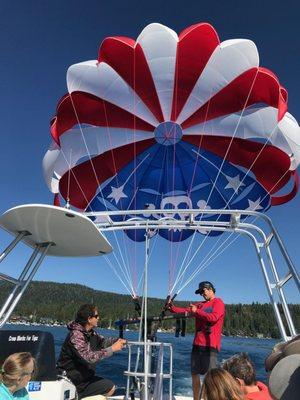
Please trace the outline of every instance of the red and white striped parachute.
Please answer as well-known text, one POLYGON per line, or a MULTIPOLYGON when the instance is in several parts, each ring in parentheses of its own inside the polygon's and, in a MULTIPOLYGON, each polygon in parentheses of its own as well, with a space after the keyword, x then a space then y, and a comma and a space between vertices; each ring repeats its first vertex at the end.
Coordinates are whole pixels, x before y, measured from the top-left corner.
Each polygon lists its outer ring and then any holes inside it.
MULTIPOLYGON (((240 187, 248 204, 258 204, 249 194, 254 186, 254 181, 242 183, 241 177, 246 169, 257 183, 258 197, 260 189, 269 196, 268 203, 255 209, 266 209, 271 205, 281 204, 291 199, 297 193, 297 178, 296 169, 300 160, 300 129, 295 119, 287 111, 287 92, 280 84, 273 72, 259 66, 259 55, 254 42, 244 39, 234 39, 220 42, 214 27, 206 23, 200 23, 189 27, 178 35, 172 30, 160 24, 154 23, 145 27, 136 41, 126 37, 108 37, 101 43, 98 59, 72 65, 67 72, 68 93, 59 101, 56 114, 51 123, 52 144, 43 161, 45 178, 50 189, 55 195, 59 193, 75 207, 86 210, 99 194, 99 185, 104 192, 108 181, 111 189, 101 201, 104 209, 134 208, 150 200, 140 196, 154 192, 153 186, 155 182, 159 199, 182 197, 187 207, 210 202, 207 194, 203 195, 195 189, 195 179, 202 174, 197 169, 202 160, 185 158, 182 165, 185 176, 194 176, 193 180, 183 183, 179 177, 168 182, 166 171, 161 172, 167 187, 161 188, 154 168, 168 168, 166 163, 157 164, 156 150, 146 157, 145 152, 157 145, 168 147, 169 155, 171 150, 177 167, 181 162, 176 155, 179 148, 200 154, 200 149, 205 152, 206 162, 215 162, 220 172, 219 158, 225 161, 228 168, 224 173, 224 182, 215 184, 215 192, 222 193, 225 207, 236 207, 240 198, 231 205, 226 192, 234 189, 240 197, 240 187), (277 193, 291 180, 295 181, 288 194, 277 193), (126 185, 131 187, 133 201, 125 200, 130 196, 126 190, 126 185), (127 167, 131 181, 122 175, 122 170, 127 167), (194 202, 191 193, 197 193, 198 202, 194 202), (111 183, 113 179, 119 179, 119 186, 111 183), (137 175, 138 168, 143 169, 142 177, 137 175), (229 174, 232 180, 226 186, 229 174), (138 192, 143 185, 144 194, 138 192)), ((160 205, 150 201, 157 209, 160 205)), ((197 182, 197 187, 207 183, 197 182)), ((211 207, 220 205, 212 202, 211 207)))

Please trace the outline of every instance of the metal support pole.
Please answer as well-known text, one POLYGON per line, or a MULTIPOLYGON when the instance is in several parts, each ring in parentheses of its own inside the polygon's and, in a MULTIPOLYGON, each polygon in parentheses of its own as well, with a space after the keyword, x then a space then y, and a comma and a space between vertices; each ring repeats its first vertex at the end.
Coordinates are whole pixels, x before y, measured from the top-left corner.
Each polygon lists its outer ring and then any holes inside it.
MULTIPOLYGON (((128 346, 128 369, 127 369, 129 373, 131 372, 131 358, 132 350, 131 346, 128 346)), ((129 400, 130 382, 130 378, 131 379, 130 375, 127 377, 126 392, 126 400, 129 400)))
POLYGON ((147 228, 146 232, 145 249, 145 257, 144 280, 144 400, 148 400, 149 396, 148 380, 149 366, 149 360, 151 363, 151 354, 149 354, 149 349, 151 353, 151 349, 148 344, 147 331, 148 326, 147 325, 147 306, 148 284, 148 273, 149 251, 149 233, 147 228))
POLYGON ((15 285, 18 284, 18 280, 5 274, 0 273, 0 280, 3 280, 7 282, 11 283, 15 285))
POLYGON ((252 240, 255 246, 256 251, 258 258, 263 274, 264 279, 271 303, 272 304, 275 315, 276 321, 282 337, 284 341, 287 341, 288 339, 280 314, 277 304, 273 296, 273 295, 267 272, 263 258, 261 252, 259 245, 254 235, 251 233, 247 231, 241 229, 237 229, 237 231, 238 231, 249 236, 252 240))
MULTIPOLYGON (((48 243, 46 244, 38 245, 37 248, 39 250, 43 249, 36 263, 33 267, 26 281, 20 282, 16 290, 16 292, 18 288, 21 288, 20 292, 18 293, 14 299, 12 298, 12 302, 9 306, 8 310, 0 323, 0 328, 6 323, 14 309, 18 303, 23 294, 32 280, 37 271, 45 257, 47 253, 49 248, 51 247, 52 243, 48 243)), ((27 265, 24 270, 27 268, 27 272, 28 270, 27 265)), ((25 272, 23 271, 21 275, 25 272)))
POLYGON ((0 314, 0 321, 1 319, 5 313, 9 305, 14 297, 20 286, 26 274, 31 267, 39 251, 39 250, 38 246, 36 246, 24 268, 19 277, 14 284, 15 284, 15 286, 8 297, 1 309, 0 314))
POLYGON ((169 400, 172 400, 173 398, 173 348, 174 347, 170 346, 170 369, 169 374, 170 372, 169 389, 169 400))
POLYGON ((260 250, 261 249, 257 249, 257 253, 258 257, 262 270, 270 300, 273 306, 274 311, 276 320, 277 320, 278 327, 280 331, 282 338, 287 342, 288 338, 282 321, 278 307, 278 306, 274 298, 269 280, 265 266, 260 250))
POLYGON ((300 291, 300 278, 298 273, 286 249, 281 238, 273 225, 272 221, 269 218, 269 225, 270 225, 275 238, 282 253, 285 259, 289 269, 294 279, 299 291, 300 291))
POLYGON ((267 256, 269 260, 276 284, 277 291, 282 304, 284 314, 290 331, 291 336, 296 336, 296 330, 294 325, 292 319, 288 306, 282 287, 278 285, 280 281, 274 261, 269 247, 266 247, 266 250, 267 256))
POLYGON ((153 398, 157 400, 161 400, 162 399, 163 387, 163 356, 164 348, 162 342, 159 347, 158 357, 157 362, 156 376, 155 381, 155 385, 153 394, 153 398))
POLYGON ((13 249, 23 238, 25 236, 30 234, 30 233, 26 231, 23 231, 19 233, 15 238, 7 247, 0 255, 0 264, 4 259, 13 249))

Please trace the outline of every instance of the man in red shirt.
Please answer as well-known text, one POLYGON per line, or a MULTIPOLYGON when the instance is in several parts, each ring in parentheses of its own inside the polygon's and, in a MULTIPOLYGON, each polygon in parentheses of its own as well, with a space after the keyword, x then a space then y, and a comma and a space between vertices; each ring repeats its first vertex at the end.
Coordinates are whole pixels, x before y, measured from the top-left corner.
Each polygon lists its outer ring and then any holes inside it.
POLYGON ((238 381, 245 396, 245 399, 252 400, 273 400, 266 385, 256 380, 256 375, 254 366, 249 356, 245 353, 240 354, 236 354, 224 362, 223 367, 225 369, 238 381))
POLYGON ((195 333, 191 357, 191 368, 193 391, 194 400, 198 400, 200 395, 200 376, 206 373, 211 368, 215 368, 217 365, 217 355, 220 350, 222 329, 225 313, 225 307, 223 301, 219 298, 215 297, 215 289, 212 283, 207 281, 199 282, 199 286, 195 293, 203 296, 204 301, 198 302, 185 308, 175 306, 171 303, 169 304, 169 308, 172 313, 187 313, 195 317, 195 333))

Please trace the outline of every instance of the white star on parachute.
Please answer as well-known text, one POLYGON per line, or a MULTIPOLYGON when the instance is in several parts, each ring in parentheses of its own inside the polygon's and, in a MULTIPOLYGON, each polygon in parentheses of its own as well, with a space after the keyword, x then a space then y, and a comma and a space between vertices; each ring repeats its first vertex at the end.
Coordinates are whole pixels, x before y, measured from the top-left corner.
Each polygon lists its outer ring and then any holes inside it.
POLYGON ((231 177, 226 175, 225 176, 228 181, 228 183, 226 187, 225 185, 225 189, 233 189, 234 191, 235 192, 239 192, 237 191, 243 187, 241 186, 246 186, 240 179, 239 175, 234 176, 236 177, 231 177))
POLYGON ((123 192, 124 186, 125 185, 123 185, 119 187, 115 187, 111 186, 111 194, 106 197, 109 198, 110 198, 116 202, 117 205, 119 201, 122 198, 127 198, 128 196, 123 192))
POLYGON ((244 211, 256 211, 264 208, 261 206, 260 205, 261 200, 260 197, 255 201, 250 201, 252 200, 248 199, 249 207, 244 211))

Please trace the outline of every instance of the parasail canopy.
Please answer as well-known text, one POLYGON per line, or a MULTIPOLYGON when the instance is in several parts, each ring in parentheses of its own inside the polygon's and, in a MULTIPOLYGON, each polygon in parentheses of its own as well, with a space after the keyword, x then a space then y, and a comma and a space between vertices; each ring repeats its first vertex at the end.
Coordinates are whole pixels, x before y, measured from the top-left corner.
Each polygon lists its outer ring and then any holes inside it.
MULTIPOLYGON (((68 93, 59 101, 55 117, 51 121, 52 143, 43 161, 45 179, 56 200, 61 196, 77 209, 91 211, 138 210, 153 210, 150 218, 157 219, 163 217, 154 210, 174 208, 174 218, 185 218, 176 214, 176 209, 235 209, 265 211, 271 206, 285 203, 294 197, 298 188, 296 169, 300 161, 300 129, 295 119, 287 111, 287 93, 274 73, 260 66, 257 48, 251 40, 235 39, 220 42, 216 31, 210 24, 200 23, 187 28, 178 35, 166 26, 156 23, 146 26, 136 41, 126 37, 107 37, 101 44, 97 60, 88 61, 73 65, 67 71, 68 93)), ((191 235, 190 231, 161 230, 158 234, 172 241, 180 241, 191 235)), ((144 240, 143 232, 131 231, 127 235, 137 241, 144 240)), ((200 210, 195 219, 208 219, 212 217, 200 210)))

